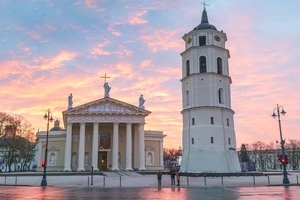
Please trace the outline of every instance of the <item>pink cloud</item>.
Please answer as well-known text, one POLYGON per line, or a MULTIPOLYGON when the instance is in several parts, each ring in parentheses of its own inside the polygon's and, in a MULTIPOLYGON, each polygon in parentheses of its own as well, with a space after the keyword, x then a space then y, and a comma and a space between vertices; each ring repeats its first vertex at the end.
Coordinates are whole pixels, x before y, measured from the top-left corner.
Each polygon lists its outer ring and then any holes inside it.
POLYGON ((141 36, 141 40, 144 41, 149 48, 152 52, 156 52, 164 50, 173 50, 180 51, 183 49, 183 45, 181 41, 178 38, 178 32, 175 30, 154 29, 151 30, 147 29, 146 29, 142 31, 141 36), (150 34, 147 33, 152 33, 150 34))
POLYGON ((38 66, 40 70, 49 70, 58 68, 62 66, 65 61, 73 60, 73 59, 77 57, 77 53, 73 52, 61 51, 59 54, 54 57, 50 58, 39 58, 36 60, 34 60, 38 63, 40 63, 38 66))
POLYGON ((20 69, 22 68, 19 66, 23 66, 24 64, 24 62, 23 61, 13 60, 7 60, 9 61, 4 61, 0 63, 0 71, 1 71, 0 75, 0 79, 4 79, 11 75, 16 75, 20 74, 19 68, 20 69))
POLYGON ((86 7, 91 8, 96 8, 97 7, 97 3, 96 5, 97 1, 95 0, 85 0, 84 3, 86 6, 86 7))
POLYGON ((109 43, 110 42, 106 41, 105 42, 98 44, 94 47, 91 49, 90 53, 93 57, 97 57, 103 55, 108 56, 106 55, 111 55, 111 52, 104 50, 103 48, 107 46, 109 43))
POLYGON ((137 25, 144 24, 148 23, 148 20, 142 18, 146 15, 148 11, 144 10, 145 11, 141 11, 133 14, 129 16, 128 20, 129 24, 133 25, 137 25))
POLYGON ((19 26, 15 26, 15 29, 18 31, 23 33, 32 39, 37 40, 41 39, 43 37, 39 34, 41 33, 34 32, 33 30, 27 30, 23 27, 19 26))
POLYGON ((113 23, 115 24, 110 24, 108 27, 108 31, 112 33, 111 34, 115 35, 116 36, 121 36, 122 35, 121 32, 117 31, 115 27, 121 24, 119 23, 113 23))

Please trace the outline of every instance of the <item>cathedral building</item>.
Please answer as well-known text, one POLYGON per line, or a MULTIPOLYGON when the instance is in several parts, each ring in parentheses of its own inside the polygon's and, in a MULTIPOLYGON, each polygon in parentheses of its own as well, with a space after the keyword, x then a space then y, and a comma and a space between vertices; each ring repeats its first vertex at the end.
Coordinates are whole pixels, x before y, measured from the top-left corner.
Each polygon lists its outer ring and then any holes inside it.
POLYGON ((48 145, 47 160, 45 160, 45 152, 47 135, 47 131, 37 132, 37 151, 36 158, 38 171, 42 171, 42 163, 45 162, 47 167, 47 171, 89 171, 93 168, 94 171, 102 171, 107 170, 114 171, 125 170, 129 171, 136 170, 163 170, 163 140, 165 136, 162 131, 148 131, 143 129, 146 122, 146 117, 152 112, 145 110, 144 105, 145 100, 141 94, 139 101, 139 106, 135 106, 110 97, 110 87, 107 82, 104 85, 105 91, 104 98, 89 102, 85 104, 73 107, 72 93, 69 97, 68 109, 62 112, 63 118, 63 122, 65 129, 61 128, 58 120, 55 121, 54 127, 49 130, 48 135, 48 145))
POLYGON ((236 150, 236 140, 234 126, 234 112, 231 108, 231 101, 230 86, 232 82, 229 72, 229 67, 228 60, 230 56, 229 51, 225 48, 225 44, 227 37, 223 31, 219 31, 216 27, 208 22, 207 12, 204 4, 204 9, 202 13, 201 23, 188 33, 183 36, 185 43, 185 50, 181 53, 182 59, 182 96, 183 136, 183 154, 181 168, 181 172, 196 173, 228 173, 241 171, 236 150))

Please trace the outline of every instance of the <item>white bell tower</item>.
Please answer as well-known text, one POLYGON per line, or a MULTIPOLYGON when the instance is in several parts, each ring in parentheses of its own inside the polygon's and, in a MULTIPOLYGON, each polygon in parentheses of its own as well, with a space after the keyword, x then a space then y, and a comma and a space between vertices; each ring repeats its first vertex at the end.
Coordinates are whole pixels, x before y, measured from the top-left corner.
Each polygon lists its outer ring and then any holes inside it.
POLYGON ((209 24, 205 4, 203 9, 201 23, 191 31, 183 36, 185 43, 185 50, 181 53, 182 59, 182 104, 183 108, 182 112, 183 118, 183 158, 180 171, 191 173, 227 173, 240 172, 241 170, 236 150, 236 140, 234 128, 234 120, 233 118, 234 112, 231 108, 231 101, 230 86, 232 82, 229 72, 228 60, 230 56, 229 51, 224 47, 227 40, 226 34, 222 31, 218 31, 215 26, 209 24))

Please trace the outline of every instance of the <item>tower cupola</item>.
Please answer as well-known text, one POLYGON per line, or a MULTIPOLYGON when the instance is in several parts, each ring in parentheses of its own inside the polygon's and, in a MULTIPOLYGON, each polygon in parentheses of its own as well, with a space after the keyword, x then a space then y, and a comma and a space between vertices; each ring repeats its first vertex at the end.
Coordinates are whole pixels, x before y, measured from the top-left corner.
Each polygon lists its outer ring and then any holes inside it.
POLYGON ((216 27, 214 25, 210 24, 209 25, 207 13, 205 7, 204 8, 202 12, 201 23, 193 29, 196 30, 201 30, 208 29, 212 29, 217 31, 216 27))

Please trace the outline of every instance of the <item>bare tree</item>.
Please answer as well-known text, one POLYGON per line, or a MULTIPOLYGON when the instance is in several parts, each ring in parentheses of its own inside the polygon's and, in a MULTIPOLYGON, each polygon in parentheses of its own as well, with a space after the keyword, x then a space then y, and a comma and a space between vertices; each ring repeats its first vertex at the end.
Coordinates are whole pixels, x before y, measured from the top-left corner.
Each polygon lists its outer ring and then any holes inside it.
POLYGON ((16 170, 26 170, 34 158, 35 150, 35 146, 33 129, 31 124, 23 117, 19 115, 11 116, 5 113, 1 113, 0 117, 1 127, 0 147, 2 152, 2 156, 5 163, 8 169, 8 171, 12 171, 11 167, 13 166, 16 167, 16 164, 19 163, 21 164, 21 169, 13 169, 16 170))
POLYGON ((265 170, 268 158, 266 146, 266 144, 260 141, 257 141, 251 145, 252 147, 253 154, 253 158, 252 158, 257 164, 261 170, 265 170))
POLYGON ((164 165, 166 168, 170 168, 175 167, 179 154, 181 154, 181 150, 173 148, 164 148, 163 151, 164 165))
MULTIPOLYGON (((275 170, 282 169, 282 164, 278 160, 278 156, 281 155, 281 146, 278 141, 267 144, 260 141, 258 141, 250 145, 246 144, 242 145, 239 151, 239 158, 242 165, 246 163, 243 162, 246 160, 246 151, 249 158, 250 165, 253 161, 256 165, 260 170, 271 170, 269 169, 275 170)), ((300 166, 300 140, 289 140, 289 143, 285 142, 285 154, 288 155, 289 161, 288 168, 295 170, 299 170, 300 166)))
POLYGON ((4 134, 5 136, 5 133, 6 127, 10 126, 13 122, 14 118, 13 120, 13 117, 3 112, 0 112, 0 136, 1 138, 4 134))
POLYGON ((299 168, 300 151, 300 141, 294 140, 288 140, 291 142, 287 143, 286 144, 286 150, 287 148, 286 154, 288 155, 289 159, 289 163, 292 167, 293 170, 298 170, 299 168))

